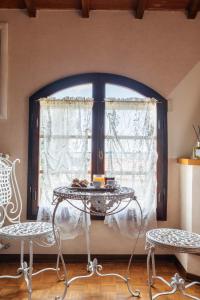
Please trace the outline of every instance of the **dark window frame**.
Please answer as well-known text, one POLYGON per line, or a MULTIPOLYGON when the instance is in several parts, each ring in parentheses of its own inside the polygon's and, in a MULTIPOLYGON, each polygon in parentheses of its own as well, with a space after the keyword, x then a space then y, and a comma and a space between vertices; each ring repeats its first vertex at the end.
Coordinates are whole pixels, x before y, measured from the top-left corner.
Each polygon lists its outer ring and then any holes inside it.
POLYGON ((96 139, 93 139, 92 144, 92 161, 96 163, 92 163, 92 174, 97 173, 104 173, 104 166, 102 158, 102 155, 98 155, 100 150, 104 154, 104 144, 103 140, 104 134, 104 125, 99 126, 99 122, 103 123, 104 114, 101 113, 105 108, 105 103, 101 100, 105 98, 105 83, 113 84, 129 88, 147 97, 158 99, 159 103, 157 106, 157 149, 158 153, 157 172, 157 219, 162 221, 167 220, 167 188, 168 166, 167 159, 168 155, 167 142, 167 100, 151 88, 133 79, 124 76, 107 73, 85 73, 71 76, 56 81, 45 86, 32 95, 29 99, 29 131, 28 166, 27 206, 27 218, 31 220, 37 218, 38 204, 38 188, 39 166, 39 135, 40 113, 39 98, 47 97, 63 89, 69 88, 77 85, 91 83, 93 84, 93 95, 94 101, 93 110, 99 121, 98 123, 93 117, 92 131, 96 133, 96 139))

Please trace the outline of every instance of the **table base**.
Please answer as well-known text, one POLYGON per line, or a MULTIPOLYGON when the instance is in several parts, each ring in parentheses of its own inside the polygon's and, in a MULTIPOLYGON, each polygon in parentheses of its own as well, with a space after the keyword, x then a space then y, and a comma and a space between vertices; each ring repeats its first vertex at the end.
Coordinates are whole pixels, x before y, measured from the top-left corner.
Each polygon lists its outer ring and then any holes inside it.
POLYGON ((97 258, 94 258, 94 260, 89 262, 87 269, 90 274, 83 276, 78 276, 73 278, 68 281, 68 287, 74 280, 78 279, 91 277, 94 275, 96 275, 102 277, 114 276, 119 278, 123 280, 127 285, 129 291, 131 295, 135 297, 139 297, 140 295, 140 291, 138 290, 132 291, 129 284, 129 278, 123 276, 117 273, 101 273, 102 269, 102 265, 98 264, 97 258))
MULTIPOLYGON (((90 212, 88 209, 87 202, 91 200, 92 195, 83 194, 74 194, 66 188, 58 188, 54 193, 55 198, 54 199, 55 208, 53 213, 52 222, 55 240, 58 245, 59 241, 56 237, 55 232, 55 217, 57 209, 60 203, 65 200, 72 204, 69 199, 75 200, 80 199, 83 201, 84 207, 81 211, 84 212, 84 216, 85 226, 84 226, 86 242, 87 254, 87 267, 88 275, 76 276, 68 280, 67 277, 67 272, 63 256, 61 251, 60 255, 61 261, 63 266, 65 278, 65 285, 63 294, 61 297, 57 297, 54 299, 64 300, 67 295, 67 291, 69 286, 76 280, 89 278, 95 275, 101 277, 114 276, 119 278, 125 282, 127 286, 128 290, 133 297, 140 297, 140 290, 132 290, 130 286, 129 271, 131 266, 132 260, 140 234, 142 228, 143 220, 143 216, 141 207, 134 194, 134 190, 129 188, 125 188, 124 193, 120 192, 117 200, 117 195, 113 194, 108 195, 104 194, 93 195, 93 202, 102 204, 102 210, 106 204, 106 198, 108 201, 108 205, 107 203, 106 209, 111 209, 109 214, 113 214, 117 211, 110 208, 111 204, 118 203, 117 208, 120 206, 118 202, 124 199, 129 198, 126 204, 123 208, 124 209, 133 201, 138 205, 140 212, 140 224, 136 240, 134 243, 133 247, 128 264, 127 272, 125 276, 115 273, 101 273, 102 267, 98 262, 96 258, 91 261, 90 241, 88 220, 87 216, 90 212)), ((122 209, 117 210, 121 211, 122 209)), ((78 209, 78 207, 74 206, 78 209)))
POLYGON ((121 275, 117 273, 101 273, 102 269, 102 265, 98 264, 98 262, 97 258, 94 258, 93 261, 90 261, 87 266, 87 270, 89 274, 85 275, 76 276, 65 282, 65 290, 62 297, 58 297, 55 299, 59 300, 63 300, 67 293, 67 290, 70 285, 76 280, 80 279, 84 279, 89 278, 95 275, 97 276, 104 277, 110 277, 112 276, 117 277, 124 281, 126 283, 128 290, 133 297, 140 297, 140 290, 137 290, 137 289, 133 291, 130 286, 129 280, 130 280, 129 278, 121 275))

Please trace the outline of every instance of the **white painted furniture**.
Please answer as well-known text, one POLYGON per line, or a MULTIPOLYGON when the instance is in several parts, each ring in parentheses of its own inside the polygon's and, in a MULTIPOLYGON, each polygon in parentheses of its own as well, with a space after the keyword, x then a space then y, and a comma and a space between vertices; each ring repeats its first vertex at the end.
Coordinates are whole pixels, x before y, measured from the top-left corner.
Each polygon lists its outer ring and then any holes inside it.
POLYGON ((174 294, 177 290, 183 295, 191 299, 200 300, 200 298, 187 293, 187 289, 195 285, 196 284, 200 285, 200 282, 196 281, 188 284, 186 284, 184 279, 177 273, 172 277, 170 282, 166 281, 163 277, 156 275, 155 260, 154 256, 156 248, 165 249, 171 252, 178 253, 200 253, 200 235, 195 233, 188 232, 183 230, 166 228, 161 228, 148 231, 146 235, 146 249, 148 250, 147 265, 148 280, 149 292, 149 299, 152 300, 156 299, 161 296, 174 294), (164 283, 168 287, 167 291, 162 292, 152 295, 152 287, 156 281, 154 280, 159 280, 164 283))
MULTIPOLYGON (((200 219, 199 215, 200 209, 200 160, 194 159, 180 158, 179 160, 178 158, 180 177, 180 203, 181 229, 186 230, 200 234, 200 219)), ((200 256, 188 254, 178 254, 177 257, 187 273, 195 275, 200 277, 200 256)))
POLYGON ((59 272, 59 260, 61 259, 64 269, 65 266, 62 255, 60 238, 58 229, 53 232, 52 224, 45 222, 25 222, 21 223, 20 218, 22 210, 22 201, 16 177, 15 171, 16 162, 20 162, 17 159, 13 162, 4 158, 0 158, 0 239, 19 240, 21 245, 20 265, 15 276, 7 275, 0 276, 0 279, 5 278, 19 278, 23 276, 26 282, 28 291, 28 299, 31 300, 32 296, 32 277, 45 271, 56 271, 59 279, 61 279, 59 272), (38 245, 44 247, 50 247, 54 245, 58 246, 58 252, 56 268, 45 268, 33 273, 33 246, 38 245), (29 249, 29 265, 24 259, 24 246, 27 242, 29 249), (4 223, 9 223, 11 224, 3 227, 4 223))
POLYGON ((124 187, 119 187, 112 191, 108 189, 80 188, 63 187, 59 187, 54 190, 53 204, 55 205, 52 221, 54 229, 56 212, 59 206, 63 201, 67 202, 75 208, 84 212, 84 217, 85 223, 84 225, 86 242, 88 261, 87 268, 88 274, 86 275, 76 276, 65 282, 65 288, 63 294, 61 298, 63 300, 67 294, 68 287, 77 279, 83 279, 92 277, 94 275, 102 277, 116 277, 122 280, 126 283, 128 290, 132 297, 140 297, 140 290, 132 290, 130 282, 130 269, 132 261, 143 224, 143 216, 142 209, 132 188, 124 187), (121 211, 128 207, 131 203, 135 203, 138 207, 140 212, 140 219, 138 223, 137 232, 137 237, 133 246, 129 260, 127 270, 125 276, 123 276, 117 273, 105 273, 101 272, 103 267, 98 263, 97 258, 91 259, 90 244, 90 239, 88 221, 87 214, 91 215, 104 216, 112 215, 121 211), (79 206, 81 202, 83 205, 79 206))

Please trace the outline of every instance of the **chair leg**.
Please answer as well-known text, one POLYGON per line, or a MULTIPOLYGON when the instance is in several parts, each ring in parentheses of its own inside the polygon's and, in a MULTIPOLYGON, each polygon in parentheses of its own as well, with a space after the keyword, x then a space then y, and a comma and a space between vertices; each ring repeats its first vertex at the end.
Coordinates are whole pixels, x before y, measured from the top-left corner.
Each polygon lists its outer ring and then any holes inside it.
POLYGON ((20 256, 20 265, 18 269, 17 270, 17 274, 13 276, 14 275, 4 275, 0 276, 0 279, 6 279, 4 278, 11 279, 18 279, 22 277, 24 273, 24 242, 25 241, 21 240, 21 244, 20 249, 21 247, 20 256))
POLYGON ((28 300, 31 300, 32 298, 32 280, 33 264, 33 243, 30 239, 29 244, 29 267, 26 262, 23 262, 24 268, 23 267, 25 281, 26 281, 28 292, 28 300))
POLYGON ((187 293, 185 291, 181 291, 181 292, 184 296, 189 298, 192 299, 196 300, 200 300, 200 298, 187 293))
POLYGON ((156 275, 155 260, 155 248, 152 248, 151 251, 151 256, 152 270, 151 284, 153 287, 155 279, 156 275))
POLYGON ((19 274, 23 275, 24 271, 24 240, 21 240, 20 245, 20 265, 18 269, 17 270, 17 274, 19 274))
POLYGON ((192 287, 192 286, 196 285, 200 285, 200 282, 196 281, 190 283, 186 285, 185 285, 184 289, 181 289, 181 293, 186 297, 197 300, 200 300, 200 298, 192 295, 188 293, 187 294, 185 290, 192 287))
POLYGON ((33 241, 31 240, 28 242, 29 246, 29 266, 28 264, 24 259, 24 244, 25 244, 24 240, 21 240, 20 247, 20 265, 18 269, 17 270, 17 274, 16 276, 6 275, 0 276, 0 279, 6 278, 17 279, 23 277, 26 283, 27 288, 28 292, 28 300, 32 300, 32 277, 41 273, 45 271, 49 271, 49 270, 57 272, 57 276, 59 280, 64 280, 65 282, 65 290, 62 296, 55 299, 64 299, 66 295, 67 291, 67 272, 61 248, 61 242, 59 234, 58 234, 56 238, 56 244, 58 251, 56 266, 56 268, 46 268, 33 273, 33 241), (59 265, 61 261, 61 265, 62 264, 64 273, 61 277, 60 272, 60 270, 59 265))
POLYGON ((24 256, 24 242, 25 241, 21 240, 21 245, 20 260, 20 267, 23 268, 24 256))
POLYGON ((147 268, 148 282, 149 298, 151 300, 152 300, 152 292, 151 288, 152 282, 151 265, 152 252, 152 248, 150 247, 148 252, 147 261, 147 268))

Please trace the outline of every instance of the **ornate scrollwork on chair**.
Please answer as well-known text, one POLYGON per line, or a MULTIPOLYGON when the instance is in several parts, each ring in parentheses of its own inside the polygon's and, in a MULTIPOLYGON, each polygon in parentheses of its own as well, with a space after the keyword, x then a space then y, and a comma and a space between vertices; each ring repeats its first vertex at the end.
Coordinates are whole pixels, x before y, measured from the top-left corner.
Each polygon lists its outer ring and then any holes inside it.
POLYGON ((0 279, 5 278, 19 278, 23 276, 26 282, 28 291, 28 299, 31 300, 32 296, 32 277, 46 271, 56 271, 59 279, 61 280, 62 278, 59 273, 59 263, 61 258, 64 271, 64 280, 66 277, 66 270, 61 251, 61 241, 58 227, 53 231, 52 223, 42 222, 21 222, 20 218, 22 210, 22 200, 16 177, 15 168, 19 158, 13 162, 5 158, 0 158, 0 238, 8 240, 19 240, 21 244, 20 265, 15 276, 5 275, 0 276, 0 279), (49 247, 56 245, 58 249, 57 263, 55 268, 45 268, 33 273, 33 248, 34 244, 44 247, 49 247), (29 265, 24 259, 24 245, 26 242, 29 246, 29 265), (3 226, 5 222, 11 225, 3 226))

